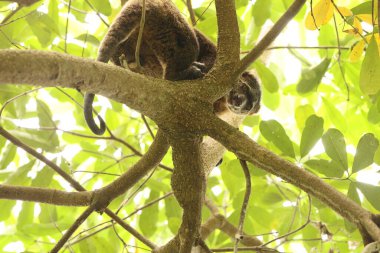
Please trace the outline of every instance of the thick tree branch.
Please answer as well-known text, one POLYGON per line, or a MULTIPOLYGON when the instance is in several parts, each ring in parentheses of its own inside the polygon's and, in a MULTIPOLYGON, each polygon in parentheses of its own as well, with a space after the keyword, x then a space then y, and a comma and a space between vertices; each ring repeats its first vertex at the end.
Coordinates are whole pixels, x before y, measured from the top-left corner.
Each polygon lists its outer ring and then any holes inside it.
POLYGON ((214 65, 214 70, 218 73, 224 73, 226 72, 232 74, 235 69, 237 64, 239 60, 240 48, 240 36, 235 7, 235 0, 217 0, 215 1, 217 16, 218 34, 217 53, 217 57, 216 61, 214 65))
POLYGON ((241 61, 237 73, 241 73, 249 67, 249 65, 253 63, 264 51, 275 39, 285 27, 288 23, 299 11, 306 1, 307 0, 295 0, 289 8, 274 25, 272 28, 260 41, 241 61))
POLYGON ((220 119, 214 118, 214 122, 211 124, 213 129, 209 131, 208 135, 223 144, 229 150, 235 153, 239 158, 250 162, 260 168, 280 177, 298 187, 317 198, 330 207, 342 216, 357 225, 365 228, 374 240, 380 240, 380 230, 371 219, 371 213, 364 209, 356 203, 329 185, 313 174, 283 159, 251 140, 248 136, 227 124, 220 119))
POLYGON ((15 186, 0 184, 0 199, 7 199, 29 201, 58 205, 73 206, 87 206, 91 204, 92 198, 92 192, 68 192, 51 189, 32 187, 15 186))
POLYGON ((38 85, 47 87, 52 86, 59 86, 80 89, 87 92, 102 95, 128 105, 130 107, 143 113, 147 116, 154 119, 160 116, 155 107, 166 108, 168 103, 163 101, 170 101, 171 96, 168 91, 175 88, 171 82, 165 80, 150 78, 112 65, 81 58, 53 52, 29 50, 0 50, 0 84, 5 83, 38 85))
POLYGON ((173 192, 180 205, 183 209, 182 223, 178 235, 180 246, 178 252, 183 253, 190 253, 195 242, 199 241, 199 231, 201 223, 201 213, 206 186, 206 177, 201 162, 200 149, 201 137, 197 136, 182 137, 170 136, 170 141, 173 151, 173 162, 175 166, 171 182, 173 192))
MULTIPOLYGON (((210 115, 212 110, 212 94, 205 93, 205 88, 211 80, 202 80, 180 81, 173 82, 161 79, 152 78, 112 65, 58 53, 52 52, 29 50, 0 50, 0 84, 8 83, 38 85, 46 87, 59 86, 80 89, 87 92, 102 95, 125 104, 151 118, 161 127, 168 128, 188 129, 197 132, 200 128, 199 121, 204 115, 204 108, 210 115), (198 120, 194 120, 193 110, 198 114, 198 120), (201 104, 203 108, 199 109, 201 104)), ((221 75, 220 79, 225 78, 221 75)))

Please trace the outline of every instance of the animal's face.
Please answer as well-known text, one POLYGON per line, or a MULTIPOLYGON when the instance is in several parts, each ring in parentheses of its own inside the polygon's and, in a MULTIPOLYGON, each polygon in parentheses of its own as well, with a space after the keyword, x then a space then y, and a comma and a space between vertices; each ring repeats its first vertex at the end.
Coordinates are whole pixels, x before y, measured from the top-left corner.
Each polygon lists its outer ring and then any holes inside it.
POLYGON ((238 84, 230 91, 227 97, 227 107, 233 112, 239 114, 249 115, 258 112, 260 108, 261 92, 260 87, 256 79, 252 74, 248 72, 244 72, 239 80, 238 84))

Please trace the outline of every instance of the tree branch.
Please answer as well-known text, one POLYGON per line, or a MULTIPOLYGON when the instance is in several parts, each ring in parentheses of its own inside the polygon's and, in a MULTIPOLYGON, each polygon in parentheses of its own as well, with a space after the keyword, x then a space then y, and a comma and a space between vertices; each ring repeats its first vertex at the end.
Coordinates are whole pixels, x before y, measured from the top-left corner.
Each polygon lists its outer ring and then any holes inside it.
POLYGON ((182 223, 178 234, 180 245, 178 252, 183 253, 190 253, 193 246, 199 239, 199 231, 201 223, 201 213, 206 186, 206 177, 202 165, 200 151, 201 137, 197 136, 191 137, 184 137, 170 136, 170 141, 173 151, 173 161, 175 168, 172 177, 171 183, 174 195, 183 209, 182 223))
POLYGON ((216 71, 221 71, 231 73, 235 70, 236 65, 239 60, 240 46, 240 36, 235 7, 235 0, 216 0, 215 3, 216 9, 218 30, 217 57, 216 61, 214 65, 216 71))
POLYGON ((153 107, 165 109, 167 107, 172 96, 170 90, 175 90, 175 86, 170 85, 170 81, 159 79, 150 78, 119 67, 90 60, 54 52, 39 51, 33 50, 0 50, 0 84, 6 83, 39 85, 44 87, 55 86, 59 86, 80 89, 87 92, 102 95, 128 105, 130 107, 141 112, 152 119, 158 118, 160 113, 153 107))
POLYGON ((18 4, 22 6, 29 6, 41 0, 0 0, 2 2, 13 2, 18 4))
POLYGON ((249 67, 249 65, 253 63, 264 51, 276 38, 285 27, 288 23, 299 11, 306 1, 307 0, 295 0, 289 8, 280 18, 274 25, 272 28, 260 41, 241 61, 238 68, 237 73, 241 73, 249 67))
POLYGON ((380 240, 380 230, 371 219, 371 213, 364 209, 356 203, 329 185, 313 174, 283 159, 251 140, 248 136, 227 124, 219 119, 215 119, 211 125, 208 135, 223 144, 229 150, 235 153, 239 158, 250 162, 256 166, 282 178, 317 198, 330 207, 342 216, 358 226, 363 226, 368 232, 374 240, 380 240))
POLYGON ((42 188, 36 187, 31 187, 15 186, 0 184, 0 199, 7 199, 29 201, 52 204, 56 205, 73 206, 87 206, 91 204, 92 198, 92 192, 69 192, 51 189, 42 188))

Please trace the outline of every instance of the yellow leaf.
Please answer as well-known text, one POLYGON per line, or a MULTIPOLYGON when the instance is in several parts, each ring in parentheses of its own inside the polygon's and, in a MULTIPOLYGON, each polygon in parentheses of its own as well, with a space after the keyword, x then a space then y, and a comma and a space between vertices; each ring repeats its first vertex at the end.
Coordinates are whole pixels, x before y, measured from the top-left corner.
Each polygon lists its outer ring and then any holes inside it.
POLYGON ((361 56, 362 55, 366 44, 364 40, 362 40, 356 44, 352 49, 349 56, 349 60, 353 62, 358 61, 361 56))
POLYGON ((338 7, 338 9, 340 13, 341 14, 346 17, 348 16, 352 16, 353 14, 351 10, 345 7, 338 7))
POLYGON ((349 60, 353 62, 358 61, 361 56, 363 53, 365 47, 369 42, 371 40, 372 36, 374 37, 378 47, 378 51, 380 54, 380 35, 377 33, 373 34, 375 35, 369 35, 365 36, 363 40, 359 41, 356 45, 354 45, 351 51, 349 56, 349 60))
POLYGON ((309 12, 306 18, 305 23, 306 28, 310 30, 315 30, 322 25, 325 24, 332 18, 333 14, 334 7, 331 1, 332 0, 320 0, 313 8, 312 6, 312 11, 309 12))
POLYGON ((367 24, 372 24, 372 15, 370 14, 359 14, 355 16, 364 22, 369 23, 367 24))
POLYGON ((348 29, 343 32, 346 32, 350 34, 357 35, 363 34, 362 33, 363 31, 361 23, 359 19, 355 17, 354 19, 353 26, 353 27, 357 29, 348 29))

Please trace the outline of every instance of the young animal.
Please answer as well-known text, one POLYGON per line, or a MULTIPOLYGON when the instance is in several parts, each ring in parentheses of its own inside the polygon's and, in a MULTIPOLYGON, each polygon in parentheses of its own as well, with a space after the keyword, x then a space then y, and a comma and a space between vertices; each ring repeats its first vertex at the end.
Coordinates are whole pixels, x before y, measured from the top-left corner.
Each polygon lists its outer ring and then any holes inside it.
MULTIPOLYGON (((146 10, 145 21, 139 57, 141 68, 137 69, 136 64, 135 53, 142 9, 141 0, 130 0, 125 5, 110 27, 100 46, 97 60, 104 62, 111 61, 119 66, 124 66, 119 57, 124 55, 128 66, 131 70, 150 76, 172 80, 188 80, 200 78, 212 68, 216 58, 216 47, 209 39, 196 29, 192 29, 174 5, 170 0, 146 0, 146 10)), ((213 104, 215 113, 221 113, 227 109, 240 114, 251 114, 258 111, 261 94, 259 85, 252 74, 244 72, 233 90, 213 104)), ((94 94, 85 94, 84 112, 86 121, 93 133, 100 135, 105 132, 105 124, 99 116, 100 128, 96 124, 92 116, 92 105, 94 94)))

